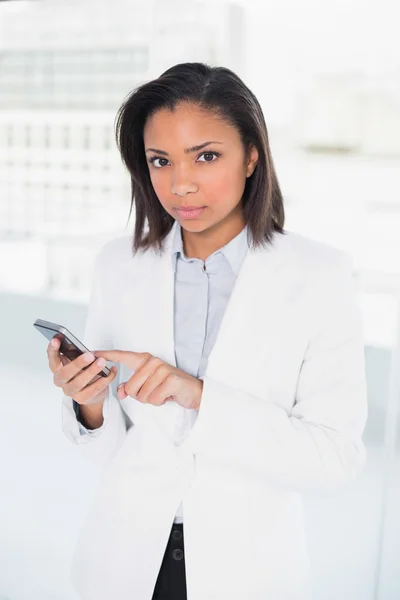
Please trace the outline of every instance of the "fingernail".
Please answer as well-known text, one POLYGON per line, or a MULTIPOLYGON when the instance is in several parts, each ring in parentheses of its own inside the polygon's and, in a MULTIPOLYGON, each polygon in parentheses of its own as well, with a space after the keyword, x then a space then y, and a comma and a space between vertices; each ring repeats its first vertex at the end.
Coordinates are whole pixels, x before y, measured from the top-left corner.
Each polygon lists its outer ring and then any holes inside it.
POLYGON ((91 362, 93 361, 95 357, 94 358, 93 354, 89 353, 85 353, 83 356, 85 361, 87 362, 91 362))
POLYGON ((105 361, 104 358, 99 358, 96 362, 96 364, 100 367, 104 366, 105 365, 105 361))
POLYGON ((58 343, 58 341, 57 340, 53 338, 51 341, 51 345, 54 347, 57 347, 58 343))

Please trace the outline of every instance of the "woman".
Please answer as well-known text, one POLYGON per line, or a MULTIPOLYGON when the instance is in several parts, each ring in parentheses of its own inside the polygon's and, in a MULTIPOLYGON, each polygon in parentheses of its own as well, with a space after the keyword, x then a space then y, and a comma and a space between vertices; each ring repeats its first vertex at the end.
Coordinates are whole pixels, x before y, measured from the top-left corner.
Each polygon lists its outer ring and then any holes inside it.
POLYGON ((90 459, 102 467, 101 481, 79 536, 72 568, 73 581, 83 600, 181 600, 296 600, 308 597, 308 562, 300 493, 334 489, 359 471, 365 461, 362 434, 367 414, 362 322, 352 279, 351 260, 343 251, 285 230, 283 201, 271 156, 263 113, 254 95, 232 71, 196 63, 179 64, 134 91, 119 110, 116 135, 123 160, 130 173, 136 216, 134 235, 108 241, 97 256, 84 343, 94 351, 69 363, 59 355, 57 343, 47 349, 55 384, 63 389, 63 428, 68 438, 90 459), (119 364, 119 389, 115 389, 115 371, 106 379, 97 375, 102 368, 95 356, 119 364))

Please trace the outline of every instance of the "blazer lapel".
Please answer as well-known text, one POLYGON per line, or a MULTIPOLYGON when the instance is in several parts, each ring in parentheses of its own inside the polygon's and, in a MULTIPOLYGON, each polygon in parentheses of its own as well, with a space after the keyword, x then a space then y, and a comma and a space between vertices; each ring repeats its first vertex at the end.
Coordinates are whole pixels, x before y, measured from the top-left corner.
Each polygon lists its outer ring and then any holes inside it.
POLYGON ((229 385, 239 390, 250 391, 247 386, 250 379, 260 376, 259 365, 269 341, 266 332, 268 328, 268 319, 273 319, 280 301, 281 293, 279 286, 279 268, 283 259, 283 253, 278 251, 282 235, 276 234, 273 240, 273 244, 267 247, 254 249, 249 248, 234 286, 222 320, 214 346, 210 353, 205 374, 229 385))

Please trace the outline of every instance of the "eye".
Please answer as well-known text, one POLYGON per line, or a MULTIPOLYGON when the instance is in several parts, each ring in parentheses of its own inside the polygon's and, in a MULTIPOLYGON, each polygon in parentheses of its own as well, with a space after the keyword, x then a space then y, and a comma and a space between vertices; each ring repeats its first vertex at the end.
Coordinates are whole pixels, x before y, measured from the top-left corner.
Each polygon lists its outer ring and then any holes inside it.
POLYGON ((164 164, 159 165, 161 164, 156 165, 155 162, 157 160, 162 161, 166 161, 164 162, 168 163, 168 160, 165 158, 154 156, 150 158, 149 161, 151 163, 157 168, 160 168, 166 165, 164 164))
POLYGON ((215 160, 213 160, 213 157, 218 158, 220 155, 220 153, 214 152, 203 152, 198 158, 203 157, 206 159, 203 161, 199 161, 202 162, 215 162, 215 160), (211 157, 211 160, 209 160, 209 157, 211 157))

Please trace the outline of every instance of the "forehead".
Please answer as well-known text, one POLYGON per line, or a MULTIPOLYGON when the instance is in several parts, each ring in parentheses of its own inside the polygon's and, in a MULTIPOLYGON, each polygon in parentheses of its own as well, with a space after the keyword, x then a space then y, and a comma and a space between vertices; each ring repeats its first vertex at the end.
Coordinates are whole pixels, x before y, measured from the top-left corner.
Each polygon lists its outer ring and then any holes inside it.
POLYGON ((231 141, 237 138, 238 134, 235 128, 224 120, 221 116, 212 111, 201 108, 198 106, 185 103, 176 106, 174 110, 166 108, 161 109, 154 113, 147 121, 144 128, 144 142, 150 144, 158 140, 164 139, 170 143, 175 141, 186 140, 194 141, 210 139, 217 139, 220 141, 227 139, 231 141))

